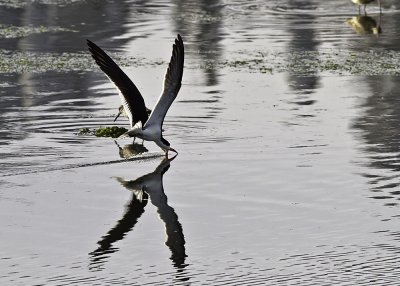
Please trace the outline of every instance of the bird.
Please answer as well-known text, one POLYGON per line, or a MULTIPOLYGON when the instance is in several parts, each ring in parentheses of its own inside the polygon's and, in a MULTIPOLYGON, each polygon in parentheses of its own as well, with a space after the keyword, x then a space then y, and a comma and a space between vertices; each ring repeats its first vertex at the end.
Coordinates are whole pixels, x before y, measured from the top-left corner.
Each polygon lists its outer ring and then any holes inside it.
MULTIPOLYGON (((364 12, 366 16, 366 5, 370 3, 376 1, 374 0, 350 0, 354 3, 359 6, 359 15, 361 12, 361 5, 364 5, 364 12)), ((378 1, 379 9, 380 7, 380 12, 382 12, 381 9, 381 4, 380 0, 376 0, 378 1)))
POLYGON ((355 16, 350 19, 349 19, 345 22, 350 25, 356 33, 361 34, 372 34, 377 35, 381 33, 382 33, 382 29, 380 25, 380 16, 378 24, 377 22, 374 18, 367 16, 355 16))
POLYGON ((120 136, 121 138, 126 137, 137 137, 147 141, 154 141, 165 153, 167 159, 169 150, 178 154, 178 153, 162 135, 163 130, 162 127, 166 113, 177 96, 181 86, 184 64, 184 46, 182 37, 178 34, 173 45, 172 55, 165 75, 164 81, 163 90, 155 106, 149 115, 143 98, 138 89, 125 73, 120 68, 101 48, 89 40, 86 41, 92 56, 101 69, 118 88, 123 107, 123 112, 120 107, 121 114, 125 112, 129 119, 131 127, 128 131, 120 136))

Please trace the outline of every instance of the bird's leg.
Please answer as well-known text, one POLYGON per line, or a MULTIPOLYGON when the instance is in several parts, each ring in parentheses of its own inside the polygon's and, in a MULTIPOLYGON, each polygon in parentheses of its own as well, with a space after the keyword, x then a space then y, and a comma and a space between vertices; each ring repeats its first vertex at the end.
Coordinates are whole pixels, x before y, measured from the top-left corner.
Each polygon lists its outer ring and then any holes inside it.
POLYGON ((121 114, 121 112, 118 112, 118 113, 114 119, 114 123, 116 121, 121 114))
POLYGON ((361 5, 358 5, 359 11, 358 10, 359 14, 358 12, 359 16, 361 13, 361 5))
POLYGON ((114 140, 115 143, 120 150, 121 148, 119 144, 118 144, 116 140, 114 140))
POLYGON ((144 139, 142 139, 142 145, 141 143, 142 147, 144 143, 144 139))
POLYGON ((381 16, 382 13, 381 2, 382 1, 378 0, 379 9, 380 13, 381 16))
POLYGON ((364 4, 364 16, 367 16, 366 8, 367 4, 364 4))
POLYGON ((136 138, 137 137, 133 137, 133 144, 135 142, 136 138))

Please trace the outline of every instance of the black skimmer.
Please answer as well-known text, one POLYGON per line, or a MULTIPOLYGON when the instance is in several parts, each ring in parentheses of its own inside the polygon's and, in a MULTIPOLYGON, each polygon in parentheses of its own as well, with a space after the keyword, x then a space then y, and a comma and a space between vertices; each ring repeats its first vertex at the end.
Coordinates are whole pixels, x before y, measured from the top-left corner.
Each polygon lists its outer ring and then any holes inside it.
POLYGON ((180 35, 178 34, 174 44, 171 58, 167 70, 164 81, 164 88, 152 112, 148 115, 144 100, 137 88, 129 78, 109 56, 100 48, 92 42, 87 40, 89 50, 96 62, 109 78, 118 88, 124 110, 130 121, 131 129, 120 137, 137 137, 147 141, 154 141, 165 153, 168 158, 168 151, 178 152, 171 147, 169 142, 162 136, 162 127, 165 116, 172 103, 175 99, 180 89, 183 72, 184 60, 184 48, 183 41, 180 35))
POLYGON ((377 35, 381 33, 382 33, 382 29, 380 25, 381 19, 380 15, 378 24, 377 22, 374 18, 367 16, 362 16, 358 15, 360 16, 355 16, 350 19, 346 21, 353 29, 356 33, 361 34, 372 34, 377 35))

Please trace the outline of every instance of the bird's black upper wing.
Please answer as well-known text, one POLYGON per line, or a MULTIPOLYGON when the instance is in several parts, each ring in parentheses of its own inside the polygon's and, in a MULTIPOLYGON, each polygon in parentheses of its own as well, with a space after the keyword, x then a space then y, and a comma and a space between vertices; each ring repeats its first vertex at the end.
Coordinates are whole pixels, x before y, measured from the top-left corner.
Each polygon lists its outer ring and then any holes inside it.
POLYGON ((87 40, 87 44, 92 56, 101 69, 109 78, 116 86, 120 91, 120 95, 122 103, 130 121, 131 127, 138 122, 141 121, 143 125, 144 125, 148 118, 148 114, 146 110, 144 99, 137 88, 134 84, 129 78, 111 58, 99 47, 95 44, 89 40, 87 40))

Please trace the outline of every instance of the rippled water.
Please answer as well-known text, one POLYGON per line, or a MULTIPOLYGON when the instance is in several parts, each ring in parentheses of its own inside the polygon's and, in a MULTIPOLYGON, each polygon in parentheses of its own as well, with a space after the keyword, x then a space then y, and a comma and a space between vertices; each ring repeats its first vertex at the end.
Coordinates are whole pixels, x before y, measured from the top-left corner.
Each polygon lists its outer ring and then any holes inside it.
MULTIPOLYGON (((347 54, 387 53, 389 65, 400 50, 400 7, 397 1, 382 0, 382 16, 376 3, 366 7, 370 23, 380 23, 381 34, 356 33, 347 21, 358 16, 358 9, 349 1, 288 1, 104 1, 0 1, 0 49, 5 58, 20 53, 36 59, 48 55, 73 58, 78 64, 72 68, 44 60, 43 68, 22 72, 17 68, 30 60, 18 58, 16 66, 0 73, 0 285, 370 285, 397 285, 399 274, 399 201, 400 114, 398 66, 377 64, 378 72, 366 69, 360 73, 290 69, 297 63, 296 56, 302 54, 300 66, 347 54), (155 143, 144 143, 149 152, 125 159, 146 150, 127 139, 116 140, 76 134, 84 127, 112 126, 119 102, 114 87, 95 65, 89 65, 84 39, 91 39, 123 62, 125 70, 142 92, 148 106, 153 106, 158 97, 174 37, 179 32, 187 45, 183 86, 165 121, 165 136, 180 153, 172 162, 165 161, 155 143), (258 57, 270 59, 272 65, 250 67, 246 64, 258 57), (280 61, 285 68, 277 69, 280 61)), ((121 119, 116 124, 127 127, 127 121, 121 119)))

